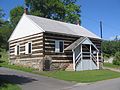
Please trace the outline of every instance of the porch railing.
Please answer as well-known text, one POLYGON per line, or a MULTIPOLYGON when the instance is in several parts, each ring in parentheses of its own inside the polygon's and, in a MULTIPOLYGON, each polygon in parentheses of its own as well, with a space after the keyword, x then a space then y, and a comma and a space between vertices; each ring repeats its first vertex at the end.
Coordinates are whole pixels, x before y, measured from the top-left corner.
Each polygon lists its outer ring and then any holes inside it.
POLYGON ((79 53, 77 57, 75 59, 75 67, 77 67, 78 63, 81 61, 82 57, 82 53, 79 53))
POLYGON ((97 58, 91 53, 90 52, 91 57, 90 60, 91 58, 96 65, 97 65, 97 58))
POLYGON ((83 52, 83 53, 79 53, 75 59, 75 68, 76 68, 79 62, 85 57, 87 57, 91 60, 93 60, 93 61, 96 65, 97 67, 97 57, 91 53, 87 52, 83 52), (84 53, 89 54, 90 55, 84 55, 84 53))

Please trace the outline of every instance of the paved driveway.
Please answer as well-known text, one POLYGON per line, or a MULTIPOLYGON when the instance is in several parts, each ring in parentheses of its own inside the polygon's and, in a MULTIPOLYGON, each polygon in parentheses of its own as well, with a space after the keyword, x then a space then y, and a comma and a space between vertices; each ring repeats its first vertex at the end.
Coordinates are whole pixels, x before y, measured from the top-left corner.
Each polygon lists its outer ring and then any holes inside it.
POLYGON ((79 85, 79 84, 72 87, 70 87, 63 90, 120 90, 120 78, 116 78, 116 79, 107 80, 103 81, 98 81, 100 82, 93 83, 86 85, 79 85))
POLYGON ((120 78, 119 78, 108 80, 98 82, 89 84, 76 84, 61 80, 53 79, 55 78, 50 78, 34 74, 24 72, 10 69, 6 68, 0 67, 0 78, 6 79, 11 81, 21 86, 19 87, 22 87, 22 90, 120 90, 120 78))
POLYGON ((1 78, 12 81, 13 82, 21 86, 19 87, 22 87, 22 90, 60 90, 64 88, 69 87, 75 84, 66 81, 54 79, 55 78, 50 78, 34 74, 24 72, 10 69, 6 68, 0 67, 0 78, 1 78))

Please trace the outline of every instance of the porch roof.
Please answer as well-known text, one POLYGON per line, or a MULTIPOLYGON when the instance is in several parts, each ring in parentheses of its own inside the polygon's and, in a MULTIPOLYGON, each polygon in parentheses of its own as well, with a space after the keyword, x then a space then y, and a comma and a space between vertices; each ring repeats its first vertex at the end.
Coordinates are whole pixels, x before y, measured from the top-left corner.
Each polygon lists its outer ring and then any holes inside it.
POLYGON ((80 38, 67 47, 63 50, 72 50, 81 43, 82 43, 82 41, 87 37, 80 37, 80 38))
POLYGON ((80 37, 80 38, 67 47, 63 50, 72 50, 76 48, 79 44, 90 44, 94 46, 97 51, 99 51, 95 45, 90 41, 88 37, 80 37), (87 40, 88 40, 88 42, 84 42, 87 40))

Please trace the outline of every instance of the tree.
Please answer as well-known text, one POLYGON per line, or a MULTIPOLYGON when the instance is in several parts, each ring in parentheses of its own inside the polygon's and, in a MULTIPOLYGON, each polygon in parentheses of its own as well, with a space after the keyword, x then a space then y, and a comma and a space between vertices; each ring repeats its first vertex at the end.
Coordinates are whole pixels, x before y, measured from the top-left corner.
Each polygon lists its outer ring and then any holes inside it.
POLYGON ((12 29, 11 25, 9 21, 5 21, 3 26, 1 27, 0 28, 0 48, 8 50, 8 42, 7 42, 9 38, 10 34, 11 35, 13 28, 12 29))
POLYGON ((0 9, 0 50, 1 48, 4 49, 8 50, 8 43, 7 42, 10 35, 13 29, 11 26, 10 22, 8 21, 3 20, 3 18, 5 15, 5 14, 1 8, 0 9))
POLYGON ((120 52, 116 52, 115 57, 113 61, 113 64, 116 65, 120 65, 120 52))
POLYGON ((30 8, 30 12, 31 14, 47 18, 58 20, 71 23, 76 23, 79 19, 79 22, 81 22, 80 19, 80 6, 79 6, 75 4, 76 2, 76 0, 24 0, 26 1, 26 5, 30 8))
POLYGON ((10 21, 12 26, 15 27, 19 21, 21 17, 24 12, 24 8, 22 6, 18 6, 14 8, 10 11, 10 21))
POLYGON ((1 7, 0 10, 0 27, 3 25, 4 21, 2 18, 3 18, 5 14, 2 9, 1 7))
POLYGON ((102 50, 104 55, 106 56, 107 54, 108 57, 113 55, 114 56, 116 52, 120 51, 120 41, 103 41, 102 44, 102 50))

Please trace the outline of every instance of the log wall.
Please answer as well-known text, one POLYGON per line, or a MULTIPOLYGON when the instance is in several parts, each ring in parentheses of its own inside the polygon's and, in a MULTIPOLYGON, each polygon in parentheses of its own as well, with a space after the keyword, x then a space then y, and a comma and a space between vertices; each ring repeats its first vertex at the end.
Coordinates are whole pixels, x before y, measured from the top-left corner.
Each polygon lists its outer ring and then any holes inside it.
POLYGON ((44 45, 45 43, 44 48, 44 55, 47 55, 51 57, 52 58, 52 62, 59 63, 60 62, 64 62, 62 63, 67 62, 72 62, 73 56, 72 51, 65 51, 62 53, 63 52, 57 53, 55 51, 55 40, 62 40, 64 43, 64 48, 68 47, 68 46, 78 39, 78 37, 69 36, 62 34, 48 33, 44 33, 44 43, 45 41, 44 45))
POLYGON ((9 42, 9 49, 10 61, 11 63, 16 64, 24 65, 29 67, 38 68, 42 59, 43 59, 43 33, 39 33, 37 34, 36 34, 28 36, 14 40, 9 42), (26 54, 25 51, 25 44, 29 42, 32 42, 32 54, 26 54), (19 55, 15 55, 15 48, 16 44, 19 44, 20 48, 20 53, 19 55))
MULTIPOLYGON (((11 63, 16 64, 24 65, 30 67, 38 68, 42 70, 43 66, 42 64, 42 60, 43 60, 45 56, 48 56, 52 58, 52 62, 57 64, 61 64, 62 63, 67 65, 71 63, 72 63, 73 59, 73 55, 72 51, 66 51, 58 53, 55 52, 55 40, 62 40, 64 43, 64 48, 68 47, 71 44, 75 41, 81 37, 76 36, 61 34, 56 33, 44 32, 45 33, 40 33, 28 36, 14 40, 9 42, 9 46, 10 60, 11 63), (25 44, 29 42, 32 42, 32 54, 25 54, 25 44), (16 44, 19 44, 20 46, 20 55, 15 55, 15 48, 16 44)), ((99 50, 101 50, 101 41, 97 39, 90 38, 91 41, 96 45, 99 50)), ((101 55, 102 54, 98 55, 101 56, 101 55)), ((64 64, 63 66, 65 66, 64 64)))
MULTIPOLYGON (((55 40, 63 40, 64 42, 64 48, 68 47, 68 46, 81 37, 77 36, 73 36, 61 34, 56 33, 52 33, 48 32, 50 33, 44 33, 44 56, 47 55, 51 57, 54 63, 55 62, 72 62, 73 56, 72 51, 64 51, 64 53, 55 53, 55 40)), ((92 38, 89 39, 95 44, 97 48, 101 51, 101 40, 96 39, 92 38)), ((101 56, 101 53, 99 53, 99 56, 101 56)))

